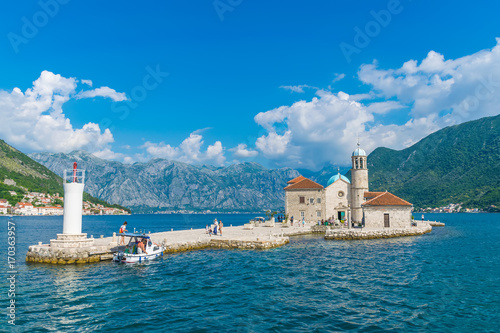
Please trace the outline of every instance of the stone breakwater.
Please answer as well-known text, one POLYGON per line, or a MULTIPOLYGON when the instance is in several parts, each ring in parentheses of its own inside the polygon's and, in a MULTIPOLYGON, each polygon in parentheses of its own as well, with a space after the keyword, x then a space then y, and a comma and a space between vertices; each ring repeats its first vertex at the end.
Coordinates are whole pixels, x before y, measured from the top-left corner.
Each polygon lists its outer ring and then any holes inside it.
POLYGON ((369 239, 388 238, 408 236, 415 236, 424 234, 432 231, 432 226, 428 224, 424 224, 424 225, 416 227, 397 229, 351 229, 333 229, 327 230, 324 238, 332 240, 360 240, 369 239))
MULTIPOLYGON (((289 237, 317 233, 325 234, 325 239, 349 240, 399 237, 421 235, 431 231, 433 227, 428 223, 419 223, 417 227, 398 229, 331 229, 327 226, 319 226, 312 224, 306 224, 305 226, 276 224, 272 227, 256 226, 251 229, 244 226, 223 228, 223 236, 206 234, 204 229, 163 232, 150 234, 153 241, 165 245, 165 254, 204 249, 227 249, 260 250, 270 249, 282 246, 290 242, 289 237)), ((113 253, 123 250, 123 246, 118 246, 119 235, 115 237, 99 238, 95 239, 92 246, 76 248, 54 248, 47 244, 30 245, 26 258, 27 262, 55 264, 70 264, 89 263, 112 260, 113 253)))
MULTIPOLYGON (((245 230, 243 226, 233 227, 224 227, 222 236, 206 234, 205 229, 174 231, 149 234, 156 243, 162 243, 165 247, 164 254, 211 248, 221 249, 264 250, 282 246, 289 243, 289 236, 311 234, 311 225, 291 227, 279 224, 272 227, 256 227, 251 230, 245 230)), ((94 239, 93 246, 74 248, 54 248, 47 244, 30 245, 26 258, 26 262, 56 264, 70 264, 89 263, 112 260, 113 253, 123 250, 123 246, 118 246, 119 237, 120 236, 94 239)))

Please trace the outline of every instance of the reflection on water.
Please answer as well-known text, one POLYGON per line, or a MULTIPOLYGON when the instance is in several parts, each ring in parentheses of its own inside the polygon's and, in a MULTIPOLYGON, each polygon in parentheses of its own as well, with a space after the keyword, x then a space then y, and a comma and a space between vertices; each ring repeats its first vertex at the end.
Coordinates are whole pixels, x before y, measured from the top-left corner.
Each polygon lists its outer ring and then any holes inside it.
MULTIPOLYGON (((125 265, 108 262, 85 265, 60 266, 24 264, 20 265, 18 331, 110 331, 143 330, 178 332, 322 332, 329 331, 378 332, 387 330, 417 332, 425 331, 446 332, 495 331, 498 320, 500 297, 495 291, 500 287, 497 244, 500 233, 500 215, 473 215, 481 218, 481 224, 470 222, 471 215, 449 215, 436 217, 448 225, 444 228, 435 228, 432 233, 417 237, 356 241, 325 241, 321 236, 304 236, 292 238, 290 244, 281 248, 263 251, 205 250, 168 255, 161 259, 138 265, 125 265)), ((152 231, 163 226, 204 227, 206 216, 186 216, 163 221, 158 217, 141 216, 142 222, 152 231)), ((58 229, 58 220, 43 219, 43 223, 31 220, 21 221, 19 247, 25 247, 32 242, 34 225, 40 228, 38 237, 53 237, 43 232, 58 229)), ((98 225, 101 231, 113 230, 120 220, 113 218, 88 222, 98 225)), ((233 219, 242 223, 247 220, 240 216, 233 219)), ((131 217, 128 222, 139 223, 131 217)))

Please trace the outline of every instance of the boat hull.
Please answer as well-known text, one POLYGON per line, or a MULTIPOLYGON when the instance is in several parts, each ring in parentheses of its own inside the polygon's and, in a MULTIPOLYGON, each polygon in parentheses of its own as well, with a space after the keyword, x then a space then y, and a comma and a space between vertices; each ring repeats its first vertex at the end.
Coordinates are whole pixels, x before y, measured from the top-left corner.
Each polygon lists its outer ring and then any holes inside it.
POLYGON ((160 247, 159 249, 150 253, 134 254, 126 253, 122 252, 118 252, 113 255, 113 261, 115 262, 128 263, 139 263, 149 261, 163 256, 163 253, 165 249, 164 247, 160 247))

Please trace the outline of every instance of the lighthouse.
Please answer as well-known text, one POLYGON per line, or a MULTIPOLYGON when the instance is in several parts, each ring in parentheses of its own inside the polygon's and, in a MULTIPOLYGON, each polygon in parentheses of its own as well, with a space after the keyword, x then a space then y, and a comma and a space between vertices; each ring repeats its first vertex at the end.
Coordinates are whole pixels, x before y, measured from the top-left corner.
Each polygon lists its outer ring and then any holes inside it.
POLYGON ((74 162, 72 170, 64 170, 63 178, 64 196, 64 206, 63 229, 63 234, 57 234, 57 240, 51 240, 51 247, 76 248, 92 246, 94 242, 93 238, 87 238, 87 234, 82 232, 82 217, 83 195, 85 180, 85 170, 78 169, 77 162, 74 162))
POLYGON ((64 191, 64 211, 63 230, 63 234, 74 235, 82 234, 82 212, 83 196, 85 176, 85 170, 77 170, 77 162, 73 162, 73 170, 65 170, 64 173, 63 183, 64 191))

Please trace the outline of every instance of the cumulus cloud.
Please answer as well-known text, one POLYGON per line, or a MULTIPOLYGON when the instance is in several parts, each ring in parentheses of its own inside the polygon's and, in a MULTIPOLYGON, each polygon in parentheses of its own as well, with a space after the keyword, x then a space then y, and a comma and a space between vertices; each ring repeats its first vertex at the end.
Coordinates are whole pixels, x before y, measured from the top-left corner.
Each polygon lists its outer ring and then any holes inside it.
POLYGON ((43 71, 38 79, 33 82, 33 86, 27 89, 24 93, 17 87, 10 92, 0 89, 0 116, 2 120, 0 124, 0 134, 5 141, 19 148, 34 151, 68 152, 78 149, 83 149, 93 152, 100 151, 107 148, 109 144, 113 142, 113 136, 109 129, 102 131, 97 123, 88 123, 79 128, 74 128, 69 119, 65 117, 62 107, 66 102, 75 97, 75 92, 78 80, 74 78, 66 78, 48 71, 43 71))
POLYGON ((311 101, 299 101, 290 106, 282 106, 256 115, 254 121, 269 132, 257 139, 255 145, 264 155, 278 164, 316 169, 328 162, 339 164, 346 164, 359 136, 363 147, 369 152, 377 147, 382 146, 398 149, 408 147, 429 134, 446 126, 497 114, 500 101, 500 38, 495 47, 462 58, 446 60, 444 55, 432 51, 419 63, 415 60, 406 61, 399 69, 379 69, 377 62, 361 66, 358 73, 359 80, 370 87, 370 91, 362 94, 350 95, 341 91, 337 93, 319 90, 311 101))
POLYGON ((258 155, 258 151, 254 150, 248 148, 246 144, 238 144, 237 147, 232 148, 229 150, 233 152, 234 157, 239 158, 252 158, 257 156, 258 155))
POLYGON ((204 143, 202 135, 196 133, 200 131, 195 131, 178 146, 179 147, 172 146, 163 142, 155 143, 147 141, 140 148, 145 149, 149 157, 156 158, 163 158, 171 160, 176 160, 188 163, 205 163, 219 165, 223 165, 226 159, 224 155, 224 148, 220 141, 216 141, 213 145, 209 145, 205 151, 202 151, 202 147, 204 143))
POLYGON ((500 100, 500 39, 497 38, 497 44, 491 49, 482 50, 474 54, 455 59, 445 60, 445 56, 434 51, 430 51, 420 64, 415 60, 409 60, 398 69, 379 69, 376 63, 361 66, 358 74, 361 81, 373 87, 373 92, 384 98, 395 98, 401 103, 411 106, 411 115, 413 119, 433 117, 439 127, 447 126, 482 117, 498 114, 498 107, 500 100))

